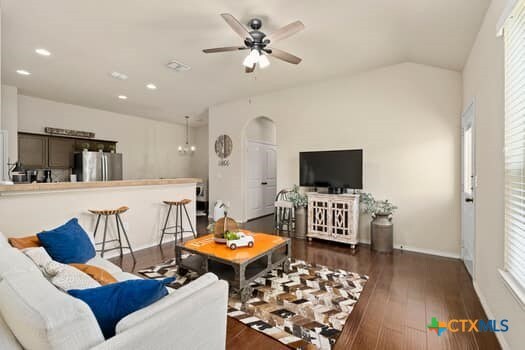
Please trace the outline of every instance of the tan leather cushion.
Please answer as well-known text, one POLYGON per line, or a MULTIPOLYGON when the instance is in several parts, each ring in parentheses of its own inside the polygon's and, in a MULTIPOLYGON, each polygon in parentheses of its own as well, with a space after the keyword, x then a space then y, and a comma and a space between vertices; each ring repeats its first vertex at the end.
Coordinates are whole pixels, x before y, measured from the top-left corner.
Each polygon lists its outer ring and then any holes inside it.
POLYGON ((41 243, 36 235, 32 236, 30 236, 18 238, 9 238, 8 241, 14 248, 22 249, 29 248, 37 247, 41 247, 41 243))
POLYGON ((103 269, 92 265, 82 264, 68 264, 74 267, 85 273, 98 282, 102 285, 112 284, 118 282, 116 278, 113 277, 110 273, 103 269))

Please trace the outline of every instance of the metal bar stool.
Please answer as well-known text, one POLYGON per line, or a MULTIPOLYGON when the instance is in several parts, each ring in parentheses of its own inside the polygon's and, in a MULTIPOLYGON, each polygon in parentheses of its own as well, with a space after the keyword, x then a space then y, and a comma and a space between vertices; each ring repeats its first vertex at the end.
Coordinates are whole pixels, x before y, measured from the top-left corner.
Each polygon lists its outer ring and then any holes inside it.
POLYGON ((277 194, 274 206, 274 229, 278 232, 285 232, 289 235, 294 229, 294 206, 292 202, 288 200, 288 190, 282 190, 277 194))
POLYGON ((130 252, 135 265, 136 261, 133 250, 131 247, 128 236, 125 230, 120 214, 125 212, 130 208, 123 206, 117 209, 95 210, 88 210, 93 214, 97 215, 97 219, 94 232, 94 238, 96 238, 97 231, 100 223, 101 217, 105 216, 104 230, 102 242, 95 243, 95 246, 100 246, 101 244, 101 249, 96 251, 101 253, 101 257, 104 257, 104 253, 108 251, 117 250, 117 248, 120 252, 120 257, 123 258, 123 250, 127 248, 130 252), (117 232, 117 238, 108 240, 107 234, 108 222, 109 216, 115 215, 115 220, 117 232), (112 248, 107 249, 106 244, 114 242, 118 242, 118 245, 112 248), (127 246, 123 246, 122 242, 122 238, 121 231, 126 241, 127 246))
POLYGON ((172 234, 175 235, 175 242, 177 239, 177 235, 181 234, 180 235, 180 241, 183 242, 183 234, 190 231, 195 239, 197 237, 187 210, 186 205, 192 201, 189 199, 184 199, 179 201, 163 201, 163 203, 169 205, 168 211, 162 231, 161 240, 160 238, 159 246, 162 245, 164 235, 172 234), (168 223, 170 216, 173 207, 175 207, 175 226, 168 226, 168 223), (190 226, 191 230, 184 230, 183 223, 183 219, 182 212, 183 208, 186 215, 188 222, 190 226), (171 229, 176 229, 172 232, 166 232, 171 229))

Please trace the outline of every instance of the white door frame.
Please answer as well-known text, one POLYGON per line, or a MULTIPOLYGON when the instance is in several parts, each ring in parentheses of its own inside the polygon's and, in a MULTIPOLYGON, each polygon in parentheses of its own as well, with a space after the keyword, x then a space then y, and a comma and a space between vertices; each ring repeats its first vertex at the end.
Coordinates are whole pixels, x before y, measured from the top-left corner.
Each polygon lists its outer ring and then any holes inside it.
MULTIPOLYGON (((251 219, 248 218, 249 208, 248 210, 249 203, 248 194, 248 190, 249 178, 248 180, 249 173, 247 167, 249 166, 248 155, 248 144, 253 143, 275 147, 276 152, 278 152, 278 148, 276 144, 269 142, 249 140, 245 137, 244 144, 244 158, 243 162, 244 166, 243 173, 243 191, 244 195, 243 197, 244 203, 243 208, 244 206, 244 215, 243 222, 246 222, 251 219)), ((277 158, 276 160, 276 172, 277 170, 277 158)))
MULTIPOLYGON (((464 252, 465 240, 467 235, 464 224, 470 224, 465 222, 470 217, 466 217, 464 208, 470 209, 465 206, 471 206, 470 208, 472 215, 470 219, 472 227, 472 266, 471 277, 474 279, 476 268, 476 192, 477 182, 476 159, 476 134, 475 121, 476 117, 475 100, 472 100, 471 102, 463 112, 461 116, 461 126, 460 130, 461 138, 461 182, 461 190, 460 188, 461 198, 460 212, 461 220, 461 257, 463 261, 465 257, 464 252), (465 150, 464 147, 464 129, 470 126, 471 132, 471 162, 472 166, 471 189, 470 197, 464 190, 465 186, 464 161, 465 150)), ((469 270, 467 265, 466 264, 467 270, 469 270)))

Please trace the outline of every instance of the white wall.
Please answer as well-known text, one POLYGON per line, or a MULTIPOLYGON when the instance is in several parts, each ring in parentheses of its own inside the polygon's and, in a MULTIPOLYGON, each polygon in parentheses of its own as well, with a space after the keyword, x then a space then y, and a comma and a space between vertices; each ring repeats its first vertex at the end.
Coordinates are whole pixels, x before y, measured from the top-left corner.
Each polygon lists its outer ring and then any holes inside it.
MULTIPOLYGON (((124 154, 124 179, 193 177, 192 164, 195 160, 195 156, 191 157, 178 155, 177 146, 185 142, 185 127, 182 125, 163 122, 132 116, 51 101, 27 96, 18 95, 18 130, 28 132, 43 133, 45 126, 96 132, 96 138, 118 141, 117 151, 124 154)), ((202 155, 205 159, 208 155, 202 155)))
MULTIPOLYGON (((275 121, 277 129, 278 163, 278 188, 288 187, 299 181, 299 152, 309 150, 348 149, 364 148, 364 187, 378 198, 388 198, 400 207, 395 216, 395 243, 408 248, 415 248, 457 256, 460 248, 459 223, 459 155, 461 96, 461 75, 457 72, 409 63, 404 63, 352 76, 331 80, 211 107, 209 122, 210 140, 214 140, 222 133, 230 135, 234 141, 230 167, 218 167, 217 158, 210 143, 210 203, 218 199, 231 201, 231 215, 238 219, 244 219, 242 200, 243 196, 242 132, 250 119, 265 115, 275 121)), ((368 218, 364 218, 360 235, 362 240, 368 240, 368 218)))
POLYGON ((247 125, 245 135, 247 140, 256 142, 260 142, 275 145, 277 141, 276 129, 275 124, 272 120, 266 117, 260 117, 251 120, 247 125))
POLYGON ((475 198, 476 212, 476 234, 475 271, 474 282, 480 297, 490 317, 509 320, 510 332, 496 334, 513 349, 523 348, 523 334, 525 334, 525 312, 516 301, 499 276, 498 269, 504 267, 504 156, 503 152, 504 142, 504 50, 503 39, 496 37, 496 25, 505 4, 506 0, 493 0, 471 52, 463 73, 463 107, 466 108, 471 101, 475 99, 476 119, 475 129, 476 139, 476 166, 478 181, 475 198))
POLYGON ((191 137, 196 147, 196 150, 193 156, 192 163, 191 172, 192 172, 191 176, 203 179, 205 182, 208 178, 208 125, 192 128, 192 135, 191 137))
POLYGON ((12 86, 2 85, 1 98, 2 102, 1 107, 1 129, 8 131, 8 155, 10 164, 18 159, 18 144, 17 140, 18 120, 18 89, 12 86))

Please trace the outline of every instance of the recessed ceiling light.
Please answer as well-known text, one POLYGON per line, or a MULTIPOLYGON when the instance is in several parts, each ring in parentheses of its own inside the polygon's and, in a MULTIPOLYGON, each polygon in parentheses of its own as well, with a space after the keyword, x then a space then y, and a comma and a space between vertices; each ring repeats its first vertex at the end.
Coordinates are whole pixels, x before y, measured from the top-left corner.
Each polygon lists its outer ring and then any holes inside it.
POLYGON ((122 100, 126 100, 129 98, 125 95, 119 95, 118 98, 122 100))
POLYGON ((155 84, 151 83, 150 83, 146 85, 147 88, 151 90, 156 90, 157 88, 157 86, 155 84))
POLYGON ((19 70, 16 70, 16 74, 17 73, 20 75, 28 76, 32 74, 29 71, 21 69, 17 69, 19 70))
POLYGON ((125 74, 119 72, 113 71, 115 72, 111 72, 110 75, 112 77, 119 80, 127 80, 128 78, 129 77, 125 74))
POLYGON ((191 67, 175 60, 171 60, 167 65, 167 67, 176 71, 179 72, 187 71, 191 69, 191 67))
POLYGON ((51 54, 48 50, 41 48, 39 48, 35 50, 36 53, 42 56, 50 56, 51 54))

